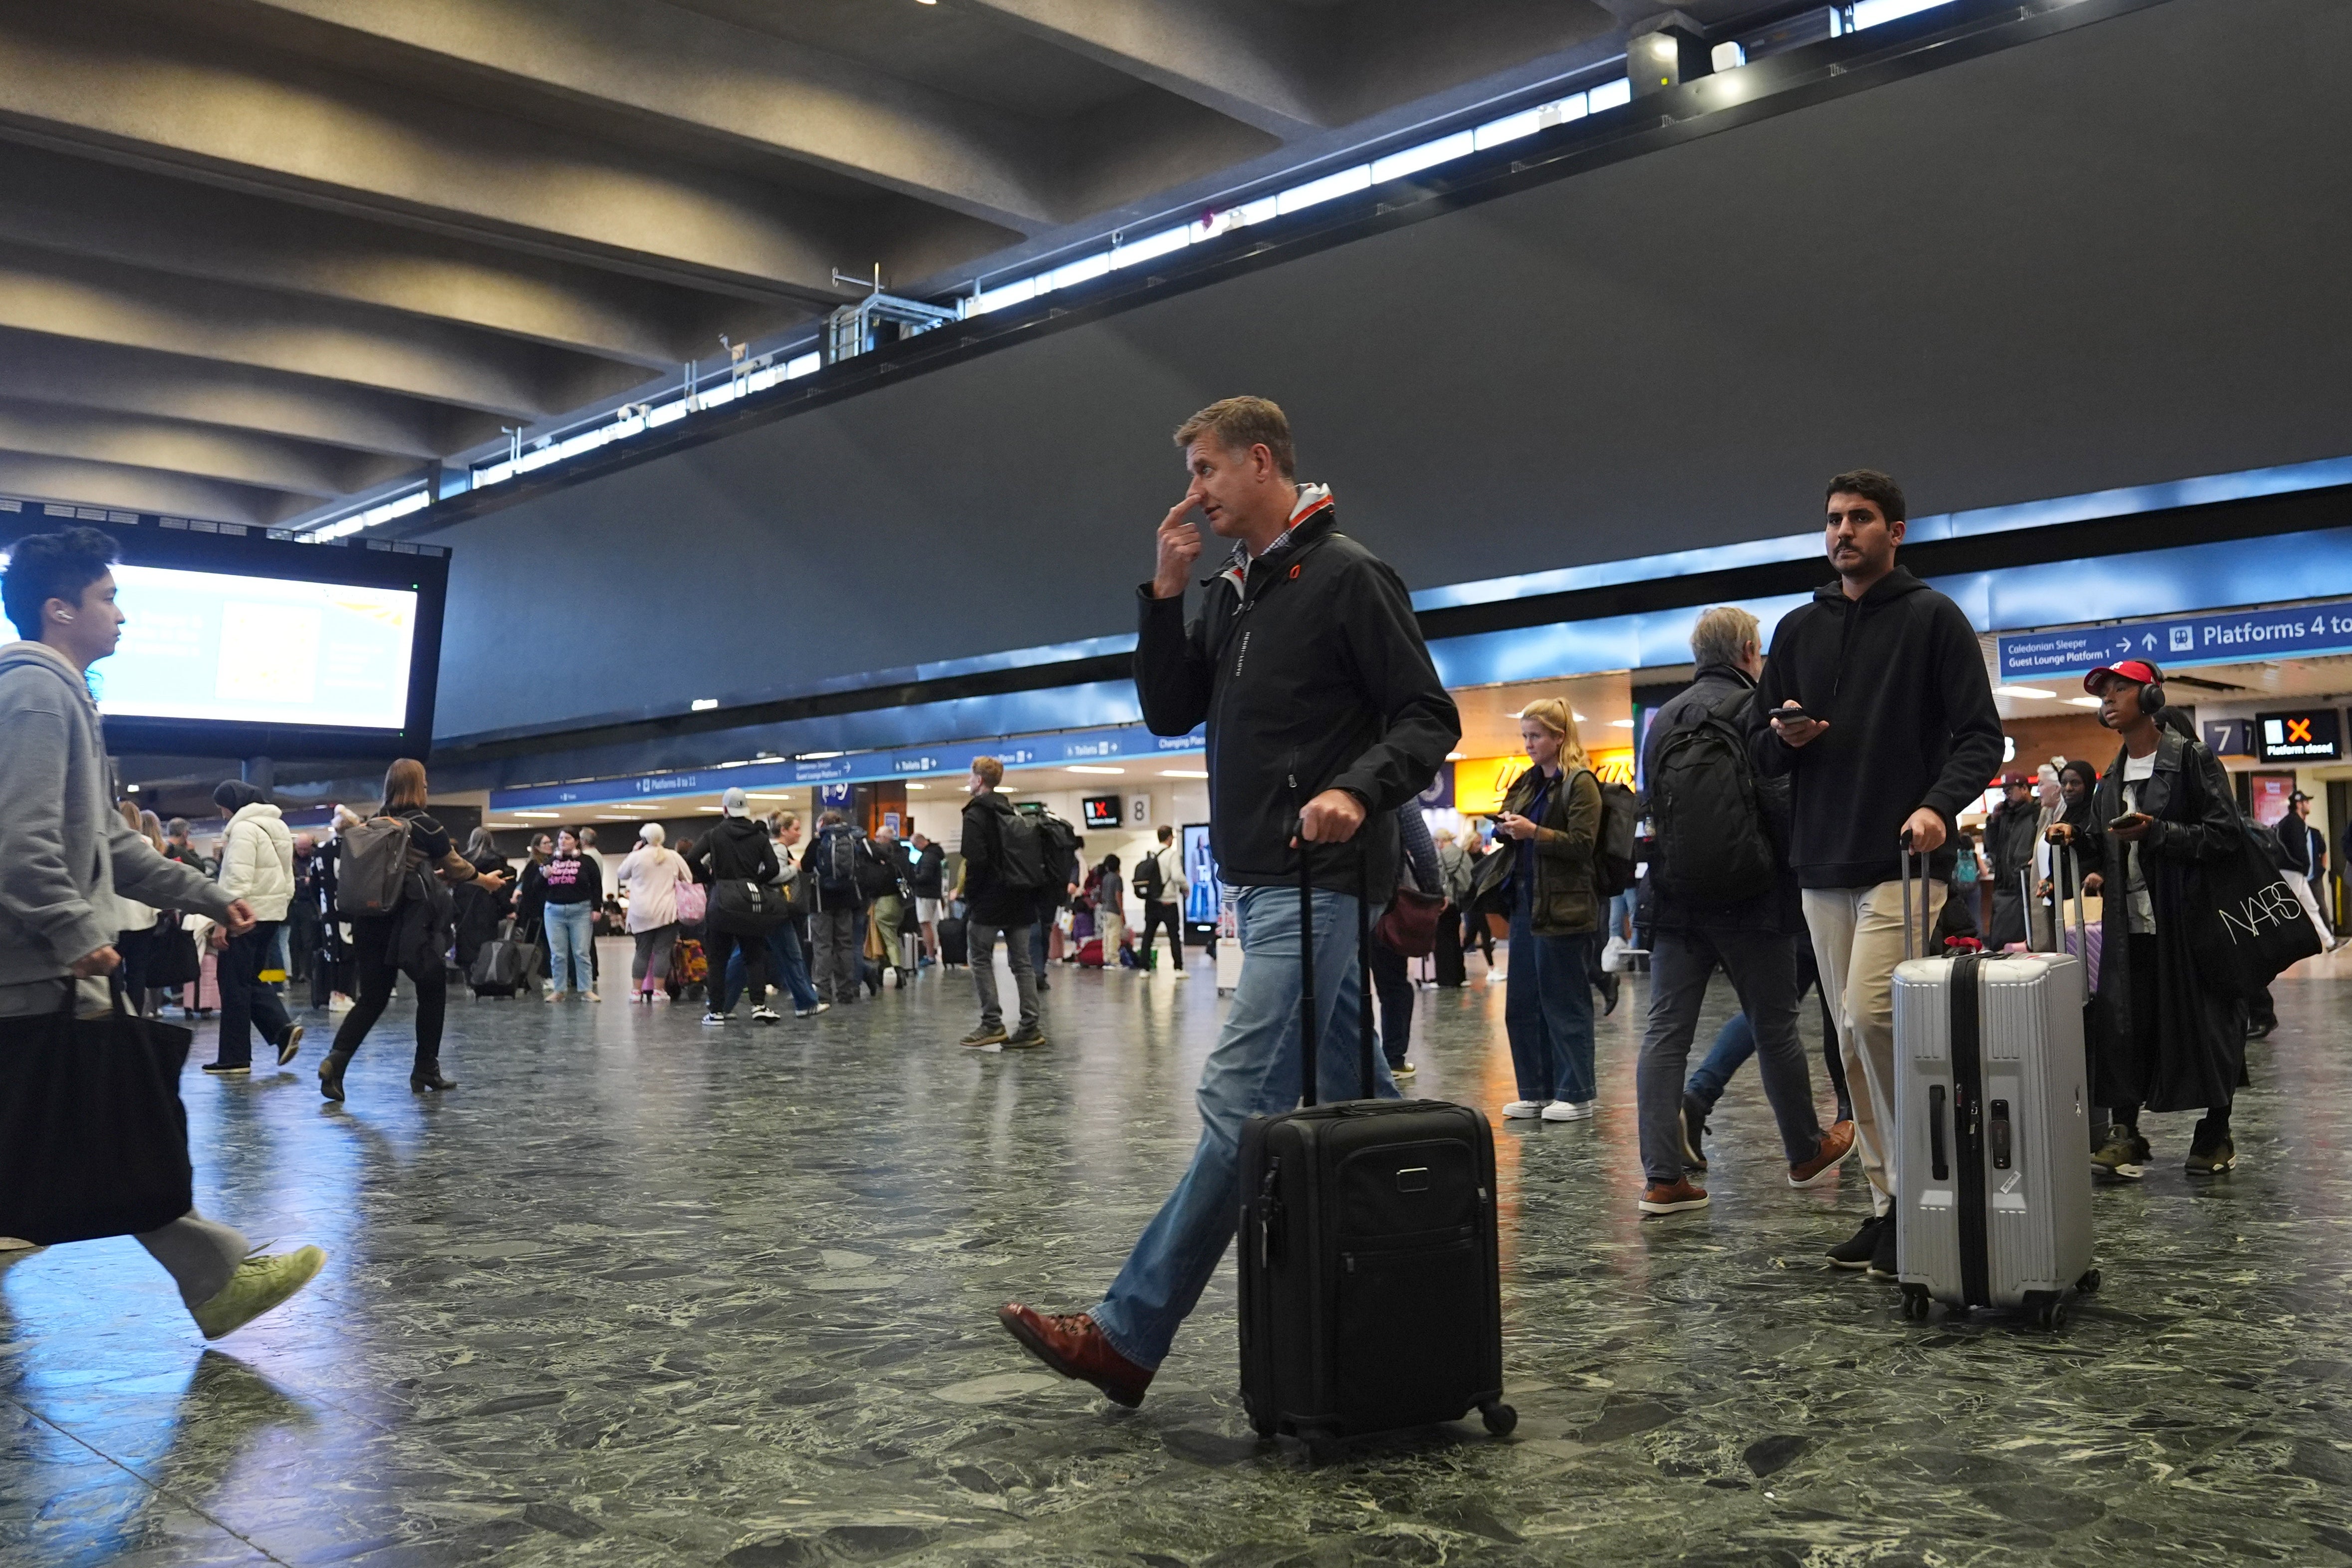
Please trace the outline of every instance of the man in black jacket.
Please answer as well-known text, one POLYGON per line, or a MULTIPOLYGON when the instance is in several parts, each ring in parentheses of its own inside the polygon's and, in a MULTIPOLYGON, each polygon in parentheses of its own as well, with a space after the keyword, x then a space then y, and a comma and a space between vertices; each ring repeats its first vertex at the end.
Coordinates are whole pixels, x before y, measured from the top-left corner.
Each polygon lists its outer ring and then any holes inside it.
POLYGON ((970 798, 963 809, 961 851, 964 860, 967 954, 982 1014, 978 1027, 959 1043, 972 1047, 1033 1048, 1047 1043, 1041 1027, 1033 932, 1043 871, 1042 860, 1024 870, 1008 869, 1007 833, 1022 831, 1013 807, 997 789, 1003 779, 1003 763, 993 756, 974 758, 968 785, 970 798), (993 949, 1000 934, 1004 939, 1019 1003, 1018 1026, 1009 1034, 1004 1027, 994 968, 993 949))
POLYGON ((2004 801, 1990 816, 1985 830, 1987 854, 1993 879, 1991 928, 1988 945, 1996 949, 2027 939, 2028 910, 2019 874, 2032 868, 2039 841, 2042 814, 2033 798, 2032 781, 2023 773, 2011 773, 2003 779, 2004 801))
POLYGON ((2320 894, 2326 889, 2325 837, 2310 826, 2308 820, 2312 797, 2298 788, 2289 796, 2288 806, 2273 827, 2285 856, 2282 871, 2319 934, 2324 950, 2333 950, 2337 941, 2325 916, 2320 894))
POLYGON ((1649 879, 1654 888, 1651 1000, 1636 1076, 1644 1214, 1670 1214, 1706 1206, 1710 1198, 1685 1173, 1684 1090, 1690 1047, 1711 973, 1722 966, 1755 1032, 1759 1074, 1780 1131, 1791 1187, 1810 1187, 1830 1179, 1853 1146, 1853 1124, 1820 1127, 1797 1024, 1801 994, 1796 935, 1801 919, 1797 887, 1785 858, 1787 784, 1780 779, 1754 780, 1754 819, 1739 834, 1761 853, 1748 866, 1760 887, 1723 887, 1727 857, 1713 841, 1732 816, 1720 784, 1725 770, 1752 765, 1742 750, 1756 679, 1764 667, 1754 615, 1726 605, 1701 615, 1690 637, 1696 679, 1652 719, 1644 762, 1656 833, 1649 879), (1692 811, 1711 820, 1686 824, 1692 811))
POLYGON ((919 963, 926 967, 937 963, 940 958, 937 925, 942 896, 945 851, 939 844, 919 831, 912 836, 908 883, 915 900, 922 949, 919 963))
MULTIPOLYGON (((1279 407, 1261 398, 1236 397, 1209 406, 1177 430, 1192 484, 1159 527, 1156 577, 1140 590, 1136 683, 1146 721, 1156 734, 1176 737, 1207 722, 1213 847, 1223 882, 1238 889, 1244 967, 1197 1095, 1203 1129, 1188 1170, 1137 1245, 1104 1301, 1087 1313, 1047 1316, 1014 1301, 999 1312, 1007 1329, 1051 1368, 1094 1384, 1118 1404, 1137 1405, 1237 1227, 1238 1138, 1245 1118, 1294 1106, 1301 1081, 1299 838, 1311 846, 1322 1099, 1360 1095, 1356 1059, 1358 889, 1394 889, 1402 853, 1394 812, 1428 784, 1460 736, 1459 718, 1431 662, 1401 579, 1360 544, 1336 531, 1329 490, 1295 480, 1288 426, 1279 407), (1202 616, 1186 626, 1182 595, 1202 541, 1189 515, 1197 508, 1215 533, 1238 544, 1206 585, 1202 616)), ((1376 1062, 1378 1094, 1397 1093, 1384 1061, 1376 1062)))
POLYGON ((1895 564, 1908 513, 1901 489, 1886 474, 1863 468, 1836 476, 1827 487, 1825 552, 1839 577, 1779 622, 1751 722, 1751 747, 1760 770, 1791 779, 1791 860, 1825 990, 1837 997, 1841 1039, 1874 1213, 1853 1237, 1830 1250, 1833 1263, 1895 1278, 1895 1167, 1891 1155, 1894 1080, 1892 975, 1904 946, 1901 847, 1905 839, 1930 858, 1926 895, 1930 917, 1939 912, 1954 865, 1956 814, 1979 796, 2002 758, 2001 727, 1975 629, 1957 605, 1895 564))

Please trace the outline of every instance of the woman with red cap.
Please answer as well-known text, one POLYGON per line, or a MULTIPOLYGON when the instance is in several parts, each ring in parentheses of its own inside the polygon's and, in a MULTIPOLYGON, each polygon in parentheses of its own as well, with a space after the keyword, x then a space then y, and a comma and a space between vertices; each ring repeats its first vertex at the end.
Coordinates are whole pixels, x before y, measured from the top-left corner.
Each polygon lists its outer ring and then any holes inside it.
POLYGON ((2092 1163, 2116 1178, 2139 1179, 2151 1155, 2138 1125, 2138 1112, 2201 1110, 2186 1165, 2191 1174, 2219 1175, 2235 1165, 2229 1111, 2242 1072, 2242 1005, 2207 985, 2194 959, 2188 918, 2194 866, 2228 858, 2242 836, 2227 773, 2179 713, 2166 707, 2160 668, 2136 658, 2092 671, 2084 689, 2101 699, 2100 722, 2120 735, 2123 746, 2094 793, 2087 822, 2063 822, 2049 830, 2053 844, 2075 843, 2084 858, 2084 891, 2104 895, 2103 943, 2092 1023, 2093 1099, 2109 1109, 2113 1124, 2092 1163))

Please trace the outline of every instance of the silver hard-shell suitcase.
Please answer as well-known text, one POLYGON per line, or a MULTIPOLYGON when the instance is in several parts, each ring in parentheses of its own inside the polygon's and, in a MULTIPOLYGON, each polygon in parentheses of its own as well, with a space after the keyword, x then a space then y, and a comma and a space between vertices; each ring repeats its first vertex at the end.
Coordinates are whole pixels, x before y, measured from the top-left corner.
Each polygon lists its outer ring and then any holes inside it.
MULTIPOLYGON (((1893 1133, 1900 1278, 1906 1317, 1924 1319, 1937 1300, 1958 1310, 1990 1306, 2022 1310, 2038 1328, 2057 1328, 2075 1293, 2095 1290, 2088 1140, 2089 1098, 2084 1030, 2085 973, 2082 961, 2063 952, 1914 958, 1908 853, 1905 859, 1906 959, 1893 974, 1896 1125, 1893 1133)), ((1923 855, 1919 904, 1923 928, 1929 924, 1923 855)))

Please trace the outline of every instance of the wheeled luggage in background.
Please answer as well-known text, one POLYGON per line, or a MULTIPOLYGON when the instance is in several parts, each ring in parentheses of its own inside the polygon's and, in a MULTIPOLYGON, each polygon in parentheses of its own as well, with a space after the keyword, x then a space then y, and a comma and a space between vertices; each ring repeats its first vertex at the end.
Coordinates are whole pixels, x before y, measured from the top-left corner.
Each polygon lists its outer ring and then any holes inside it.
POLYGON ((201 1017, 219 1011, 221 1005, 217 971, 218 955, 207 941, 203 946, 199 963, 199 971, 193 1010, 201 1017))
POLYGON ((1498 1436, 1513 1429, 1517 1414, 1504 1402, 1492 1130, 1479 1110, 1438 1101, 1376 1100, 1368 921, 1360 919, 1360 1061, 1363 1099, 1317 1106, 1318 1026, 1312 946, 1311 885, 1301 842, 1302 1110, 1247 1121, 1240 1144, 1240 1356, 1244 1405, 1260 1434, 1286 1433, 1309 1441, 1457 1420, 1475 1408, 1498 1436))
POLYGON ((517 941, 513 921, 502 921, 496 936, 482 944, 467 979, 474 997, 510 998, 530 984, 533 978, 537 954, 536 946, 517 941))
POLYGON ((1930 926, 1924 856, 1920 856, 1919 927, 1914 928, 1908 847, 1904 867, 1906 960, 1893 972, 1895 1074, 1893 1143, 1900 1277, 1906 1317, 1926 1318, 1934 1300, 1958 1310, 1995 1307, 2022 1310, 2038 1328, 2059 1327, 2073 1296, 2099 1287, 2092 1258, 2089 1100, 2084 1035, 2085 969, 2081 959, 2063 952, 1969 953, 1953 958, 1913 958, 1913 938, 1930 926))
POLYGON ((941 916, 937 924, 940 963, 945 965, 963 966, 969 963, 968 938, 965 916, 941 916))
POLYGON ((1105 951, 1101 938, 1088 937, 1078 948, 1076 953, 1076 963, 1082 967, 1099 969, 1105 966, 1105 951))

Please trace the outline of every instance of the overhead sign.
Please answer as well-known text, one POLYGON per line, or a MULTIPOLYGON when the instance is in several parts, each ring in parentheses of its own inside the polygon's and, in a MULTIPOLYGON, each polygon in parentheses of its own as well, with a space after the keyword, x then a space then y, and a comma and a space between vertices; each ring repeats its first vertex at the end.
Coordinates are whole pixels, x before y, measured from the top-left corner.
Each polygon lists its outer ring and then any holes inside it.
POLYGON ((744 763, 665 773, 492 791, 489 809, 494 812, 538 807, 660 800, 664 797, 711 794, 734 786, 748 789, 835 784, 965 773, 978 755, 994 755, 1009 769, 1200 752, 1206 747, 1203 731, 1178 737, 1157 736, 1141 724, 1004 739, 964 742, 911 751, 850 753, 835 757, 744 763))
POLYGON ((2256 715, 2255 727, 2259 759, 2265 763, 2311 763, 2340 761, 2342 752, 2339 712, 2330 708, 2256 715))
POLYGON ((2276 609, 2250 609, 2056 631, 2003 635, 1996 640, 2002 680, 2077 674, 2130 657, 2153 660, 2166 668, 2234 663, 2281 657, 2352 651, 2352 600, 2276 609))

